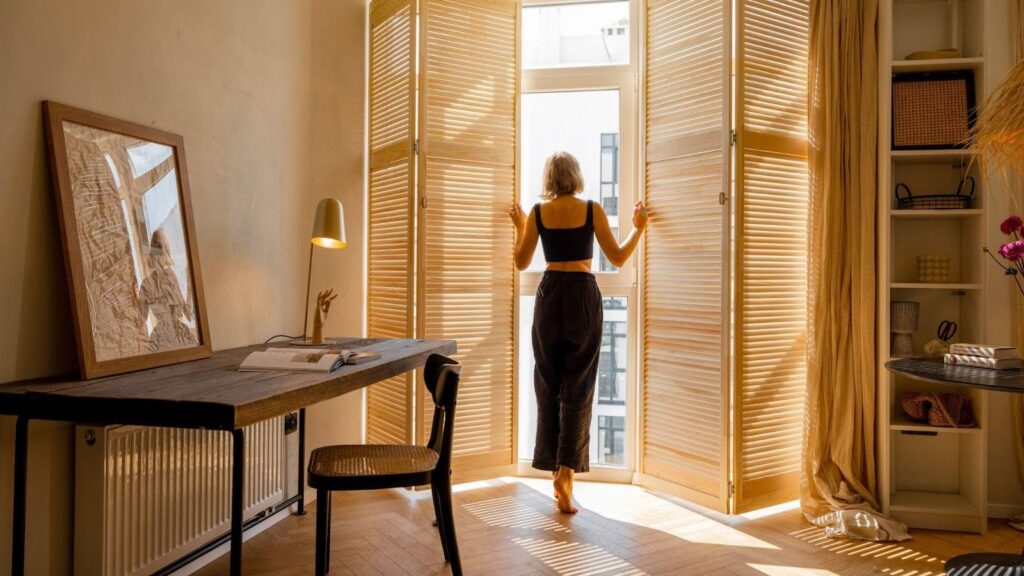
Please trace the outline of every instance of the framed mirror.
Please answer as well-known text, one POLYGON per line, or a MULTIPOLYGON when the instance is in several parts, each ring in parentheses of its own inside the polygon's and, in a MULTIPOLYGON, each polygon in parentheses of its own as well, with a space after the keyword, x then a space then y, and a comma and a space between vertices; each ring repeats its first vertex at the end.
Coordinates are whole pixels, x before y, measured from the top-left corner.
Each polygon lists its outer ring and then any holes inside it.
POLYGON ((51 102, 43 102, 43 115, 74 319, 81 376, 86 379, 186 361, 212 355, 188 183, 183 141, 178 135, 51 102))

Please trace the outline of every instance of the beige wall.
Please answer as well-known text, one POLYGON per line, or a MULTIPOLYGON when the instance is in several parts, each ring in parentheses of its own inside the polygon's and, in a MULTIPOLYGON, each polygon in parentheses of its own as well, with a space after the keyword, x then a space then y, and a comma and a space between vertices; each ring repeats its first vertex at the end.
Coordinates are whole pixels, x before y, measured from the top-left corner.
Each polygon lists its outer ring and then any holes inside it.
MULTIPOLYGON (((338 252, 318 250, 314 288, 332 286, 341 294, 329 326, 331 333, 359 334, 362 324, 362 222, 364 3, 360 0, 162 0, 24 1, 0 0, 0 250, 0 382, 72 371, 75 367, 74 342, 52 197, 48 177, 39 101, 49 99, 175 132, 184 136, 212 341, 216 349, 254 343, 276 333, 301 331, 308 235, 316 200, 328 195, 341 198, 346 207, 349 249, 338 252)), ((67 425, 33 424, 30 448, 28 573, 69 574, 71 558, 72 460, 70 429, 67 425)), ((360 398, 354 396, 316 407, 310 414, 310 445, 360 438, 360 398)), ((0 418, 0 575, 9 571, 12 420, 0 418)))

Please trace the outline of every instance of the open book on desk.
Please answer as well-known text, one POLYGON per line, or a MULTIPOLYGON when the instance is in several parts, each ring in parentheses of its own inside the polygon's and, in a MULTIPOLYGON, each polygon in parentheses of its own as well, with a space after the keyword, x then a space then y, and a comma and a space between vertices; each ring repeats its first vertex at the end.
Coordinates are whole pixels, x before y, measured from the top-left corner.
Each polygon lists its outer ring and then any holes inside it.
POLYGON ((327 373, 335 370, 346 364, 358 364, 379 359, 381 354, 374 352, 359 352, 351 350, 313 349, 307 349, 297 350, 293 348, 269 348, 262 351, 256 351, 249 354, 239 367, 239 371, 271 371, 312 372, 327 373))

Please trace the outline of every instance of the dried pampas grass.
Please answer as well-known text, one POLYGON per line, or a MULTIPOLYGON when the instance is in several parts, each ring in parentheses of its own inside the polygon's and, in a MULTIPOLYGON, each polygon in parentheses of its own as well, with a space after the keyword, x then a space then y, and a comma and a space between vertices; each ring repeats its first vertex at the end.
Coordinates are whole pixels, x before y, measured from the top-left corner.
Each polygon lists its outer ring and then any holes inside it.
POLYGON ((1024 59, 1012 67, 1000 84, 988 98, 978 117, 971 143, 978 154, 986 160, 994 168, 1024 174, 1024 59))
POLYGON ((999 85, 988 97, 978 116, 970 142, 977 153, 974 158, 983 162, 985 167, 981 172, 982 178, 988 180, 994 177, 1001 180, 999 188, 1008 194, 1012 208, 1018 211, 1017 198, 1024 187, 1024 0, 1010 0, 1010 28, 1015 65, 1010 69, 999 85))

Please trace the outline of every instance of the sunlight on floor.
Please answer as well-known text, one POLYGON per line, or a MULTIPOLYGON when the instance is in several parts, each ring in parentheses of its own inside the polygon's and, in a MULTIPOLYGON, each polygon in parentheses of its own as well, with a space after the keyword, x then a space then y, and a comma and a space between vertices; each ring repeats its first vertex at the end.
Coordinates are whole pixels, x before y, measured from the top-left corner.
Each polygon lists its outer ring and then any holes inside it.
POLYGON ((839 576, 834 572, 822 569, 778 566, 748 563, 748 566, 769 576, 839 576))
POLYGON ((503 497, 464 504, 462 507, 482 521, 490 526, 508 528, 523 528, 559 532, 571 532, 570 528, 559 523, 525 503, 514 497, 503 497))
POLYGON ((834 554, 875 558, 892 562, 910 562, 923 564, 932 570, 883 567, 879 567, 879 572, 893 576, 938 576, 944 574, 944 561, 939 558, 913 550, 901 544, 857 541, 853 540, 828 538, 818 527, 810 527, 789 533, 789 535, 805 542, 809 543, 834 554))
POLYGON ((532 555, 561 575, 570 576, 588 576, 604 574, 620 576, 641 576, 647 574, 629 563, 597 546, 582 543, 522 538, 514 538, 513 541, 521 546, 532 555))
MULTIPOLYGON (((615 521, 637 525, 663 532, 692 543, 763 549, 778 550, 775 546, 690 509, 670 502, 637 486, 620 484, 576 482, 574 493, 580 506, 589 511, 615 521)), ((519 483, 549 497, 551 489, 551 482, 543 479, 509 477, 501 480, 519 483)))
POLYGON ((740 514, 739 517, 749 520, 755 520, 768 517, 799 508, 799 500, 794 500, 789 502, 785 502, 780 504, 740 514))
POLYGON ((625 574, 635 576, 651 573, 675 573, 682 568, 693 574, 729 573, 774 576, 838 576, 848 574, 884 574, 888 576, 942 576, 943 560, 905 545, 828 538, 822 528, 805 524, 795 501, 735 516, 725 515, 676 498, 633 485, 577 481, 574 492, 582 512, 575 516, 560 515, 555 509, 551 481, 545 478, 505 477, 491 480, 457 485, 452 490, 466 495, 459 507, 487 526, 512 531, 502 539, 559 574, 578 576, 625 574), (722 564, 721 558, 731 558, 734 564, 722 564))

